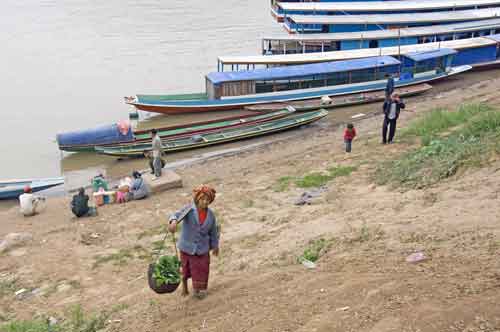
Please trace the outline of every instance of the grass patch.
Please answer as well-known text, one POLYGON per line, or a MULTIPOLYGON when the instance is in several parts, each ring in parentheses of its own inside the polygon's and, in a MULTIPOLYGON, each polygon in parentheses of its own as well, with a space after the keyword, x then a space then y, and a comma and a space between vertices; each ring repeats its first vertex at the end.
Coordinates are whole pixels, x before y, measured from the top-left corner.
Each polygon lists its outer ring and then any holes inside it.
POLYGON ((300 262, 303 258, 312 262, 316 262, 322 255, 328 251, 333 243, 333 240, 327 240, 323 238, 322 238, 310 241, 308 245, 301 256, 300 255, 299 260, 300 262))
POLYGON ((93 332, 102 331, 106 326, 106 322, 113 314, 126 308, 124 305, 117 305, 110 311, 103 311, 97 314, 91 314, 85 313, 80 305, 76 305, 66 312, 66 318, 62 322, 55 325, 50 325, 48 319, 44 318, 31 320, 19 320, 12 321, 0 327, 0 332, 93 332))
POLYGON ((23 287, 20 286, 17 278, 13 277, 7 277, 7 278, 0 280, 0 298, 5 297, 3 296, 13 295, 15 291, 16 291, 23 287))
POLYGON ((335 166, 330 168, 325 172, 314 172, 306 175, 302 177, 292 177, 288 176, 280 178, 275 186, 275 191, 283 191, 288 190, 291 183, 294 183, 297 187, 302 188, 314 188, 319 187, 324 185, 328 182, 338 177, 344 176, 348 176, 358 168, 354 166, 335 166))
POLYGON ((138 234, 137 239, 140 240, 143 238, 148 237, 150 237, 161 234, 165 234, 168 230, 167 231, 167 226, 166 224, 162 224, 162 225, 157 226, 144 231, 138 234))
POLYGON ((285 176, 278 179, 277 183, 274 187, 274 191, 279 192, 283 192, 288 190, 291 183, 294 181, 294 177, 289 176, 285 176))
POLYGON ((437 109, 424 115, 419 119, 411 123, 407 128, 403 130, 401 136, 404 137, 411 137, 413 136, 420 137, 423 145, 427 145, 438 136, 449 129, 466 123, 472 117, 480 113, 491 111, 491 107, 485 104, 461 104, 457 110, 452 112, 445 109, 437 109))
MULTIPOLYGON (((375 182, 382 185, 387 184, 410 188, 425 188, 453 175, 462 167, 477 166, 488 160, 493 153, 498 154, 500 150, 500 113, 486 106, 480 105, 466 105, 459 108, 463 114, 467 114, 474 117, 464 120, 460 117, 452 123, 467 121, 461 126, 456 128, 444 137, 435 137, 427 144, 406 153, 396 160, 383 162, 377 169, 375 173, 375 182)), ((433 130, 423 130, 425 136, 433 130)))
POLYGON ((385 232, 383 231, 381 226, 379 225, 372 227, 368 226, 365 222, 359 229, 355 228, 351 230, 351 236, 343 240, 348 243, 362 243, 370 241, 376 241, 381 239, 385 236, 385 232))
MULTIPOLYGON (((95 269, 99 267, 104 264, 112 262, 116 266, 123 266, 127 264, 129 260, 135 259, 139 259, 146 260, 151 258, 152 253, 141 246, 137 245, 131 248, 121 249, 117 252, 112 254, 106 255, 98 255, 94 257, 95 261, 91 269, 95 269)), ((163 241, 158 241, 154 243, 158 246, 157 242, 161 242, 163 241)))

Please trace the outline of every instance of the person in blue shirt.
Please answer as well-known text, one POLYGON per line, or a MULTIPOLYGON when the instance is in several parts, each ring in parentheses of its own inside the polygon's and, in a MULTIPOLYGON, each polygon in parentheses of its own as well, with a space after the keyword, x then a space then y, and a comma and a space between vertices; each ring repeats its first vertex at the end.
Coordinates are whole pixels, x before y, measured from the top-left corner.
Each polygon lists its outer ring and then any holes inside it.
POLYGON ((193 203, 176 212, 170 217, 168 229, 173 233, 176 231, 177 224, 183 221, 181 234, 177 244, 180 253, 182 276, 182 296, 189 295, 187 281, 190 277, 192 280, 192 285, 195 297, 200 299, 204 298, 207 294, 210 260, 210 250, 214 256, 218 256, 219 252, 219 231, 214 213, 208 206, 214 201, 216 190, 207 186, 203 185, 193 190, 193 203))

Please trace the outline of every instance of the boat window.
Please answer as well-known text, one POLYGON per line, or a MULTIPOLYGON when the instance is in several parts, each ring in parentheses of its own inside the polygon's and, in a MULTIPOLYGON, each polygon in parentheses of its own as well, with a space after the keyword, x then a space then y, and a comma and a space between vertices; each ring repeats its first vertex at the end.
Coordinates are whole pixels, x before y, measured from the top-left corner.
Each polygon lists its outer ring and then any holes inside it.
POLYGON ((365 70, 361 70, 353 71, 350 73, 351 79, 351 83, 357 83, 361 82, 372 81, 374 78, 374 69, 367 69, 365 70))

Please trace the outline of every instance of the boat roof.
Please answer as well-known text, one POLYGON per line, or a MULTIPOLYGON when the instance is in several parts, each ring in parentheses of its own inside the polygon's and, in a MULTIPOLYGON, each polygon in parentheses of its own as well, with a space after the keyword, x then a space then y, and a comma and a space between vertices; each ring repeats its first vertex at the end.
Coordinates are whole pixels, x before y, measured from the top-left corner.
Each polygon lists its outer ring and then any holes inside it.
POLYGON ((477 21, 467 22, 419 27, 415 27, 396 29, 389 29, 359 32, 329 33, 303 34, 289 34, 282 36, 278 36, 264 37, 263 40, 303 41, 330 41, 372 39, 380 39, 404 37, 409 37, 450 33, 466 32, 468 31, 500 27, 500 18, 477 21))
POLYGON ((421 52, 414 52, 406 53, 404 56, 416 62, 423 61, 440 57, 454 54, 458 53, 456 50, 448 48, 442 48, 440 49, 421 52))
POLYGON ((266 69, 260 69, 245 71, 221 72, 208 73, 207 78, 214 84, 218 84, 227 82, 242 81, 269 80, 277 80, 281 79, 340 72, 345 72, 400 64, 400 61, 390 56, 377 56, 367 58, 341 61, 291 66, 278 67, 266 69))
POLYGON ((337 25, 360 24, 387 24, 410 23, 441 22, 462 21, 468 21, 492 18, 500 16, 500 8, 485 8, 483 9, 466 10, 456 11, 454 10, 438 12, 414 13, 382 14, 350 15, 292 15, 286 17, 297 24, 322 24, 337 25))
POLYGON ((490 38, 480 37, 456 40, 420 44, 406 45, 378 48, 372 48, 351 50, 296 54, 276 55, 237 56, 221 56, 218 59, 221 64, 236 64, 241 65, 245 64, 266 65, 276 65, 310 63, 342 60, 384 55, 394 56, 394 55, 425 51, 442 48, 451 48, 456 50, 494 45, 497 43, 491 35, 490 38))
POLYGON ((483 37, 494 41, 500 43, 500 34, 494 34, 496 35, 491 35, 485 36, 483 37))
POLYGON ((495 5, 500 4, 500 0, 442 0, 438 1, 434 0, 430 0, 410 1, 402 0, 400 1, 370 1, 348 2, 281 2, 277 4, 277 7, 286 11, 299 11, 306 12, 329 11, 363 12, 368 11, 378 12, 385 11, 400 11, 423 10, 454 8, 495 5))

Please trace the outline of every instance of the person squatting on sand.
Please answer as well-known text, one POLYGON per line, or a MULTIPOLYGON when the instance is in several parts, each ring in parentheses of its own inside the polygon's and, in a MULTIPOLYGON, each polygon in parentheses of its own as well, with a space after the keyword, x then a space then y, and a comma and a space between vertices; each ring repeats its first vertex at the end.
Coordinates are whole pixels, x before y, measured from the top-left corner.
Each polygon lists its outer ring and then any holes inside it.
POLYGON ((191 277, 195 297, 202 300, 207 294, 207 290, 209 274, 210 258, 210 249, 213 255, 218 256, 219 252, 219 232, 215 216, 212 210, 207 207, 215 200, 216 190, 207 186, 203 185, 193 189, 193 203, 176 212, 170 217, 168 228, 170 232, 175 233, 177 224, 183 220, 183 224, 180 237, 177 244, 180 251, 180 255, 182 275, 182 296, 189 295, 187 281, 191 277))
POLYGON ((31 186, 24 186, 24 193, 19 196, 20 206, 20 212, 26 217, 35 215, 39 213, 41 209, 41 202, 44 202, 46 198, 33 195, 31 186))

